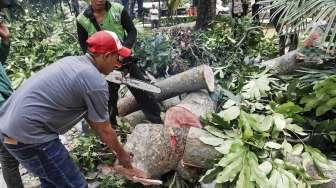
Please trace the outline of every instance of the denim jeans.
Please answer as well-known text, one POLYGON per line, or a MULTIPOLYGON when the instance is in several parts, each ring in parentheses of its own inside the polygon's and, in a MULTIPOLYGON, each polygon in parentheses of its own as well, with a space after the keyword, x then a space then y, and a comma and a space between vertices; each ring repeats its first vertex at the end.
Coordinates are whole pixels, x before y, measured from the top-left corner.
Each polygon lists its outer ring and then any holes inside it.
POLYGON ((25 144, 21 143, 15 144, 8 144, 4 143, 5 146, 10 153, 29 171, 40 178, 42 188, 52 188, 56 187, 65 188, 82 188, 87 187, 87 183, 84 177, 81 173, 79 169, 74 163, 71 159, 68 152, 64 146, 58 139, 46 143, 40 144, 25 144))

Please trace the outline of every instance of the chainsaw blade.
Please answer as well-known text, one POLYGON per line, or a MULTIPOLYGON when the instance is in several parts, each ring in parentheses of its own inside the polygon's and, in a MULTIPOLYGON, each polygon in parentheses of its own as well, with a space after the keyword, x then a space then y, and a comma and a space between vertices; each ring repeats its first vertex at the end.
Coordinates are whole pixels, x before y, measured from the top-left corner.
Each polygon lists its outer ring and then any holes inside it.
POLYGON ((129 86, 135 88, 150 92, 155 93, 161 93, 161 89, 157 86, 147 83, 143 81, 131 78, 123 78, 121 77, 108 75, 108 76, 105 77, 106 80, 117 84, 124 84, 129 86))

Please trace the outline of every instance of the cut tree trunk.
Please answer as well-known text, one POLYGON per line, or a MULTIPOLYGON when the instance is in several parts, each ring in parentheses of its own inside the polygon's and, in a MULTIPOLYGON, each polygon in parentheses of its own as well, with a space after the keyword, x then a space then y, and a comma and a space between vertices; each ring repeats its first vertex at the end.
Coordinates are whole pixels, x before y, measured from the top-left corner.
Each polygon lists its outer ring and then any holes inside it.
POLYGON ((213 137, 216 138, 213 135, 202 129, 191 127, 193 128, 190 128, 186 141, 187 140, 183 157, 183 163, 187 166, 201 168, 208 168, 212 163, 220 154, 217 150, 215 150, 213 146, 208 145, 201 142, 199 138, 201 137, 205 137, 209 138, 213 137))
MULTIPOLYGON (((178 163, 182 158, 184 151, 189 130, 189 128, 173 128, 177 143, 175 149, 171 145, 171 136, 169 130, 164 125, 158 124, 140 124, 135 127, 132 133, 128 136, 125 148, 134 154, 133 163, 134 166, 147 173, 151 177, 158 177, 168 172, 177 168, 178 163)), ((186 109, 189 113, 193 113, 198 117, 214 110, 215 108, 215 102, 210 97, 207 91, 201 91, 189 94, 179 105, 186 109)))
MULTIPOLYGON (((146 123, 147 120, 145 114, 140 110, 133 112, 123 117, 122 116, 122 120, 130 124, 131 127, 135 127, 138 124, 142 123, 146 123)), ((164 109, 163 109, 164 111, 171 107, 176 105, 180 103, 181 101, 178 96, 162 101, 161 103, 164 109)))
MULTIPOLYGON (((215 88, 213 71, 211 69, 208 65, 202 65, 181 73, 168 78, 164 80, 158 81, 155 85, 161 88, 161 94, 154 94, 155 101, 160 101, 168 99, 181 94, 191 92, 197 91, 202 89, 206 89, 211 92, 213 92, 215 88)), ((118 112, 120 116, 124 116, 133 112, 138 109, 138 104, 133 96, 130 96, 123 98, 118 101, 118 112)))
POLYGON ((307 57, 303 54, 298 51, 300 50, 296 50, 289 52, 286 54, 276 58, 266 61, 262 62, 261 64, 267 67, 267 68, 275 70, 281 73, 289 73, 294 71, 301 67, 318 64, 322 62, 322 59, 314 57, 315 58, 309 58, 307 57))
POLYGON ((176 130, 175 132, 177 140, 177 147, 175 151, 173 149, 170 144, 170 136, 168 132, 162 124, 140 124, 135 127, 132 133, 128 136, 126 145, 125 146, 126 150, 131 152, 134 154, 133 161, 132 165, 137 168, 143 171, 153 178, 159 177, 164 174, 176 168, 178 162, 182 157, 186 140, 185 140, 188 133, 188 129, 187 128, 176 130))

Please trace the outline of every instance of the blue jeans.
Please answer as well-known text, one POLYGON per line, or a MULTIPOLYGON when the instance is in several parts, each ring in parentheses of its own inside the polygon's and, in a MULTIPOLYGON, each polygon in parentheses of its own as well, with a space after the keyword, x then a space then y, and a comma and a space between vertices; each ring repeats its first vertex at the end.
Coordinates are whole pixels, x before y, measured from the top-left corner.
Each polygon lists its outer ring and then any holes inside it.
POLYGON ((29 171, 40 178, 42 188, 52 188, 56 187, 65 188, 87 188, 87 183, 84 177, 81 173, 79 169, 74 163, 71 159, 68 152, 64 146, 58 139, 46 143, 40 144, 25 144, 21 143, 15 144, 8 144, 4 143, 5 146, 10 153, 29 171))

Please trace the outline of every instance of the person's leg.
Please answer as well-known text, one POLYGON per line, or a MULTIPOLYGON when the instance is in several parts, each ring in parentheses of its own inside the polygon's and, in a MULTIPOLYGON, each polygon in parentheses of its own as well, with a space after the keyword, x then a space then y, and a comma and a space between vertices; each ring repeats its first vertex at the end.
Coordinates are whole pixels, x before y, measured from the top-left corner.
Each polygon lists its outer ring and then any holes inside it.
POLYGON ((131 0, 130 5, 130 12, 129 10, 131 18, 133 19, 135 17, 134 13, 135 1, 137 0, 131 0))
POLYGON ((110 82, 108 82, 109 94, 109 101, 108 106, 109 110, 110 120, 112 126, 114 129, 117 124, 116 116, 118 116, 118 110, 117 106, 118 96, 118 91, 120 87, 120 85, 110 82))
POLYGON ((279 55, 283 55, 285 54, 286 46, 286 39, 287 39, 286 35, 282 35, 282 33, 279 37, 279 55))
POLYGON ((138 8, 138 18, 141 18, 142 20, 143 16, 143 0, 137 0, 138 8))
POLYGON ((23 188, 23 184, 21 178, 19 170, 19 163, 7 150, 0 141, 0 159, 2 170, 3 176, 5 181, 8 188, 23 188))
POLYGON ((12 155, 29 171, 40 178, 41 182, 41 187, 61 187, 82 188, 86 188, 87 184, 85 179, 78 168, 71 159, 68 152, 60 140, 56 139, 56 140, 41 144, 19 144, 15 145, 9 144, 4 144, 5 146, 12 155))
POLYGON ((293 50, 297 49, 299 40, 298 38, 298 34, 296 33, 292 33, 294 34, 290 34, 289 38, 290 40, 290 44, 289 51, 293 51, 293 50))
POLYGON ((151 20, 151 29, 154 29, 155 27, 155 21, 153 20, 151 20))
POLYGON ((122 0, 122 3, 125 9, 128 10, 129 6, 128 3, 129 5, 129 0, 122 0))
MULTIPOLYGON (((128 87, 131 92, 140 106, 142 111, 143 111, 147 118, 147 119, 153 123, 162 123, 160 116, 161 109, 157 102, 155 100, 153 94, 150 93, 139 89, 131 88, 133 87, 128 87)), ((131 77, 137 79, 141 80, 146 81, 144 74, 141 70, 136 64, 137 63, 133 63, 128 65, 128 69, 131 77)))

